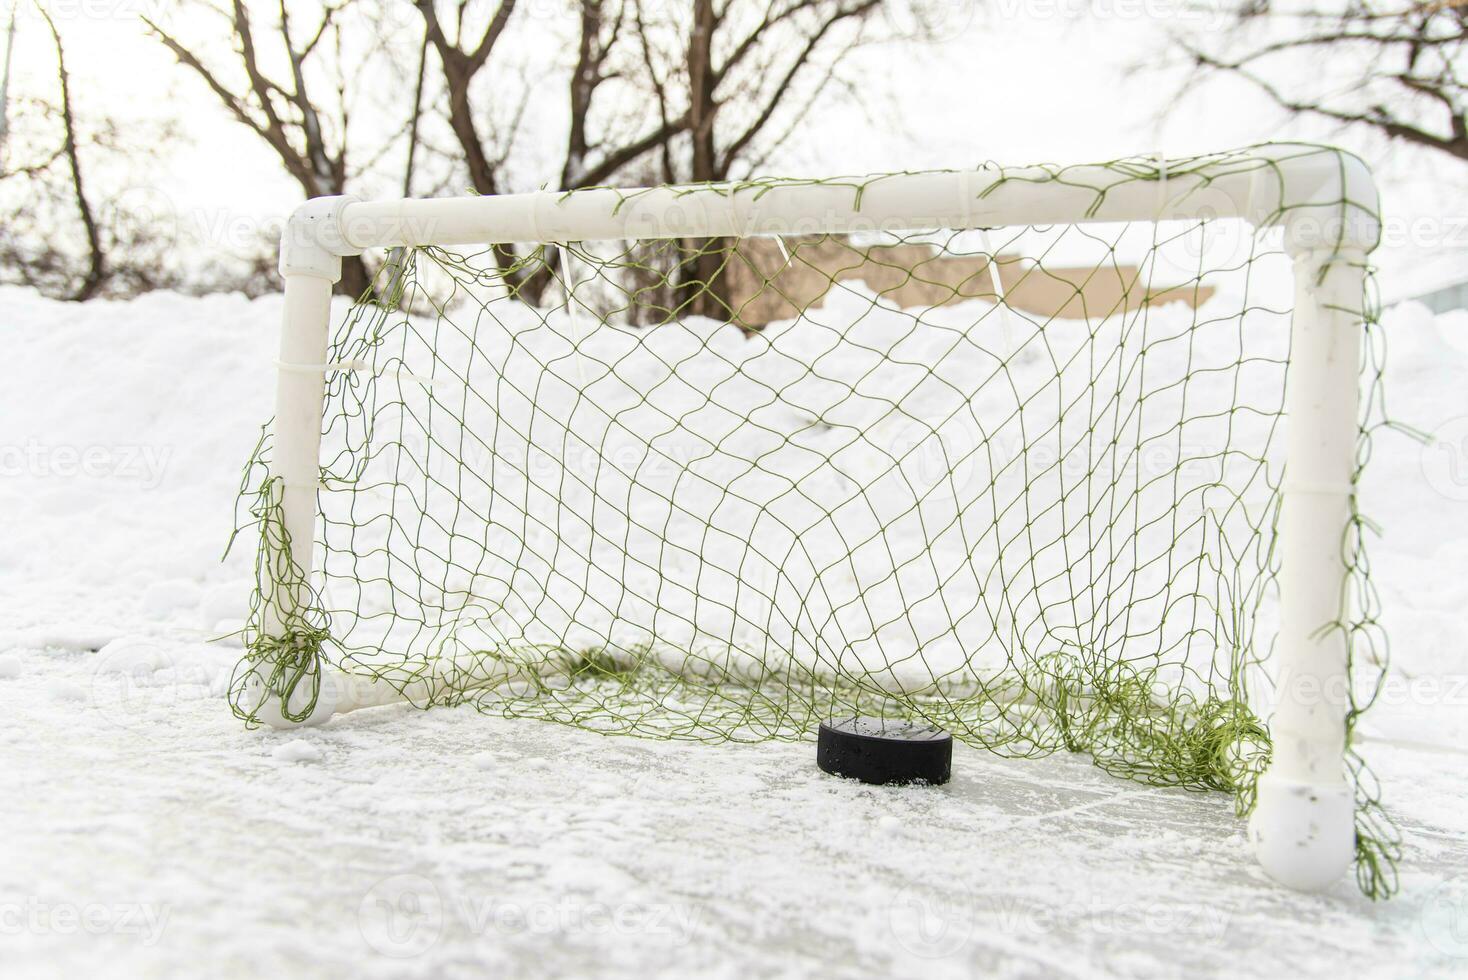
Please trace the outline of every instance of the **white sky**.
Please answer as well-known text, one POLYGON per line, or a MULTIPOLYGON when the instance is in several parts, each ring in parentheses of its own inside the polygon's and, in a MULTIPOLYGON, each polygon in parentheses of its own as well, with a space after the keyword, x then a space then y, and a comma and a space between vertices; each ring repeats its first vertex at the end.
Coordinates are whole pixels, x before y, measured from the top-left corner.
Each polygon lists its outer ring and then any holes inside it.
MULTIPOLYGON (((912 57, 894 45, 861 50, 854 66, 890 89, 890 96, 876 103, 875 117, 854 106, 827 110, 791 142, 780 170, 795 173, 844 173, 959 166, 990 159, 1006 163, 1074 162, 1156 151, 1179 155, 1275 139, 1303 138, 1333 141, 1362 153, 1376 168, 1386 191, 1386 210, 1399 218, 1457 219, 1468 196, 1468 171, 1428 153, 1381 145, 1358 133, 1286 118, 1243 83, 1224 81, 1208 85, 1176 105, 1176 73, 1128 72, 1163 57, 1167 30, 1209 28, 1208 14, 1181 5, 1185 0, 1085 0, 997 0, 949 0, 942 22, 952 39, 912 57)), ((289 212, 300 192, 258 140, 229 119, 217 101, 142 29, 137 17, 168 5, 159 0, 47 0, 66 40, 76 99, 128 118, 147 119, 165 109, 187 122, 187 138, 168 162, 145 177, 150 192, 162 192, 195 221, 256 220, 289 212)), ((53 57, 43 23, 23 5, 12 85, 21 92, 52 72, 53 57)), ((207 17, 189 26, 208 27, 207 17)))

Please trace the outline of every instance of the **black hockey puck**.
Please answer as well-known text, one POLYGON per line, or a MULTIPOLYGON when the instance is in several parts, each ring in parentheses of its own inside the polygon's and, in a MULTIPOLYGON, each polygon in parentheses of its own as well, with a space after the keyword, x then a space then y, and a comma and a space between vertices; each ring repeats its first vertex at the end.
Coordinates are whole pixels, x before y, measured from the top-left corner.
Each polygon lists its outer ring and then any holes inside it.
POLYGON ((922 781, 935 785, 946 783, 951 774, 952 736, 930 724, 874 717, 854 717, 839 721, 821 723, 818 734, 817 763, 825 772, 878 785, 898 785, 922 781))

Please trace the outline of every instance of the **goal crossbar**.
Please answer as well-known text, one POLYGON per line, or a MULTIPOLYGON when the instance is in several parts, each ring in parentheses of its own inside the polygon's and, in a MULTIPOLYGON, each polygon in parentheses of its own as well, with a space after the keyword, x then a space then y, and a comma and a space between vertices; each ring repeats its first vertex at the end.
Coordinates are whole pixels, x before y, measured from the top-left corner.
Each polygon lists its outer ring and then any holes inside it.
POLYGON ((291 264, 295 250, 351 255, 374 247, 441 246, 908 231, 1235 217, 1258 227, 1288 222, 1292 250, 1374 245, 1378 232, 1375 188, 1369 170, 1354 156, 1281 143, 1249 152, 1170 161, 1162 159, 1067 167, 1041 166, 907 173, 816 180, 773 179, 627 189, 601 188, 453 198, 362 201, 343 196, 310 201, 286 224, 283 264, 291 264))

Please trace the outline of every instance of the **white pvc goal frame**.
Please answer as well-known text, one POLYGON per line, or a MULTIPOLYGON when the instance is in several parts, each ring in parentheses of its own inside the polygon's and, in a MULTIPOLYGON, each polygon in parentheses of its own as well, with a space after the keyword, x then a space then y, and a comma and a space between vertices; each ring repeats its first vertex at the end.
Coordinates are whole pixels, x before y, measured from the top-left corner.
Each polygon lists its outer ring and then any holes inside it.
MULTIPOLYGON (((1376 190, 1367 167, 1350 155, 1284 145, 1255 148, 1248 159, 1268 166, 1239 167, 1237 154, 1160 163, 1153 178, 1118 181, 1115 166, 1068 167, 1059 181, 1055 167, 894 175, 871 181, 855 202, 849 186, 804 181, 371 202, 342 197, 308 200, 286 224, 279 263, 286 287, 270 474, 279 481, 290 556, 309 582, 313 561, 330 304, 342 257, 381 247, 807 234, 1218 218, 1239 218, 1257 228, 1278 224, 1294 268, 1295 294, 1285 406, 1287 472, 1280 519, 1280 631, 1273 658, 1277 702, 1270 724, 1274 755, 1260 779, 1249 833, 1260 861, 1272 877, 1295 888, 1317 888, 1337 880, 1355 853, 1354 800, 1344 764, 1349 699, 1348 640, 1344 630, 1327 628, 1341 619, 1348 571, 1343 542, 1353 517, 1353 474, 1356 467, 1361 330, 1366 257, 1379 238, 1376 190)), ((311 723, 352 708, 399 699, 397 692, 349 684, 325 685, 311 723)), ((266 635, 283 634, 284 604, 304 597, 278 594, 265 613, 266 635)))

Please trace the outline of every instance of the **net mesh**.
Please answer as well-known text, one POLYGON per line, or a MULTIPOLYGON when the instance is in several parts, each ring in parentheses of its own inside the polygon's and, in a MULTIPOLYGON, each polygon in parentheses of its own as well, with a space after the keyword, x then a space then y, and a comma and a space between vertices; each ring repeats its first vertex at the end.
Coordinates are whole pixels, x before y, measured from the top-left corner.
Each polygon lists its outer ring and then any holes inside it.
MULTIPOLYGON (((1278 614, 1276 545, 1293 277, 1278 237, 1225 219, 886 234, 544 244, 466 252, 429 247, 392 252, 375 285, 334 330, 329 357, 315 567, 309 584, 289 561, 266 434, 244 478, 242 523, 260 531, 260 586, 234 691, 236 713, 253 722, 258 706, 244 680, 262 675, 304 717, 326 667, 389 685, 414 705, 459 704, 622 734, 698 740, 803 739, 827 719, 872 714, 933 722, 972 744, 1010 757, 1082 751, 1108 772, 1147 783, 1234 793, 1243 811, 1270 749, 1263 708, 1278 614), (283 631, 263 626, 271 603, 289 606, 283 631)), ((1372 692, 1386 660, 1356 519, 1346 543, 1353 586, 1339 625, 1350 636, 1358 691, 1372 692)), ((1376 802, 1375 782, 1352 754, 1358 793, 1358 878, 1371 896, 1394 888, 1395 835, 1376 802)), ((1380 379, 1374 320, 1367 318, 1365 460, 1380 379)), ((1160 179, 1155 167, 1123 160, 1117 181, 1160 179)))

